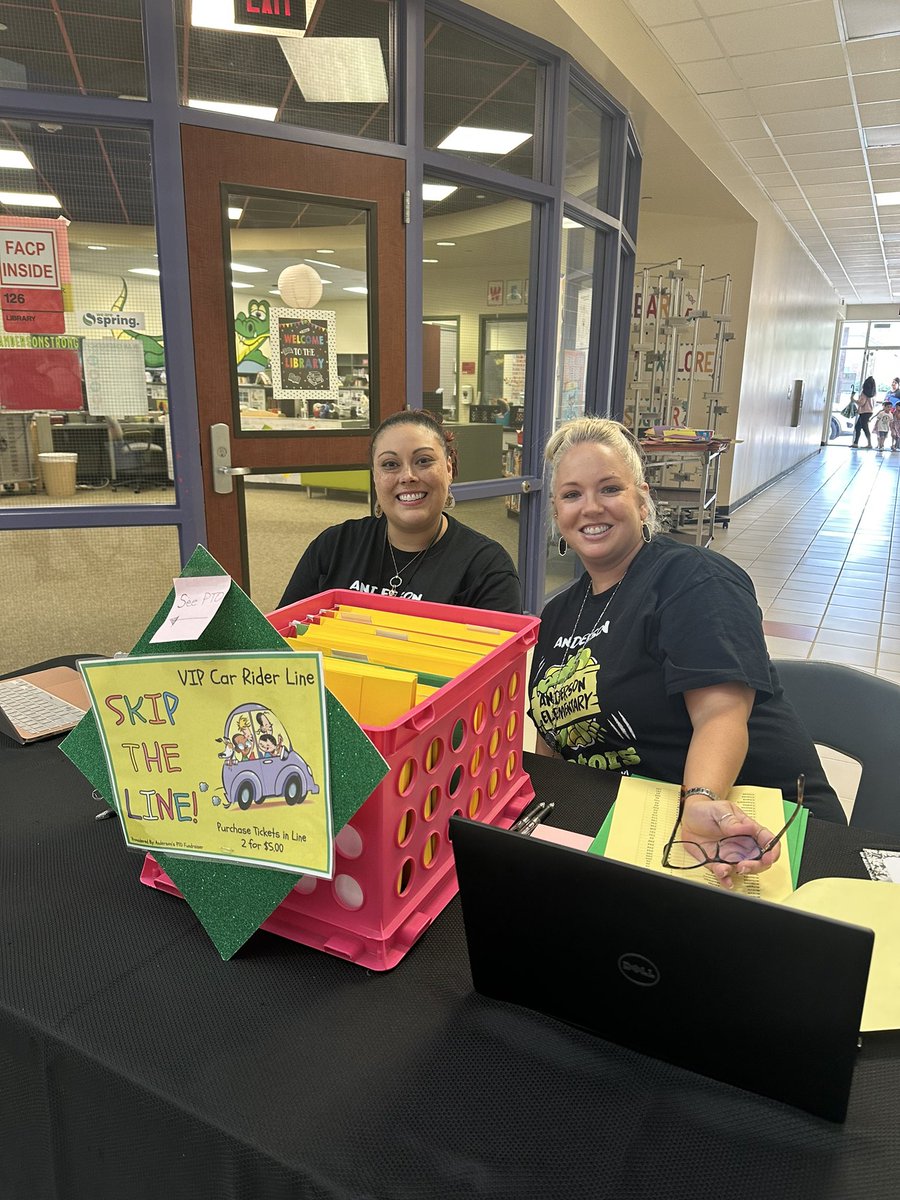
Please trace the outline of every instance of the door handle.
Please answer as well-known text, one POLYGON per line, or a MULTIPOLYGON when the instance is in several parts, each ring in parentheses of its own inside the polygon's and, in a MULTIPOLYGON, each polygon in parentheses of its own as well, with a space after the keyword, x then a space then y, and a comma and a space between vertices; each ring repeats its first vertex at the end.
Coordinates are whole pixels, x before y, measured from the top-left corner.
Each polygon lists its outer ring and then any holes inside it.
POLYGON ((210 437, 212 457, 213 491, 218 494, 231 494, 233 490, 232 477, 237 476, 246 476, 252 473, 250 467, 236 467, 231 465, 231 429, 225 422, 210 426, 210 437))

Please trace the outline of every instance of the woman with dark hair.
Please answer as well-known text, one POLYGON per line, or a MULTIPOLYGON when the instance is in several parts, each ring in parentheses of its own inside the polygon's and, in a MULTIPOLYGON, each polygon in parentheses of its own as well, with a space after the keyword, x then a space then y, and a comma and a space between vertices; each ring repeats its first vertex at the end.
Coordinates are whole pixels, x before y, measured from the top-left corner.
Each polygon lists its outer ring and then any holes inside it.
POLYGON ((456 503, 452 493, 452 449, 440 424, 426 410, 407 410, 386 418, 372 436, 370 458, 377 501, 373 516, 347 521, 324 531, 307 547, 286 588, 279 607, 329 589, 337 588, 516 613, 521 612, 521 592, 516 569, 508 553, 497 542, 455 520, 449 513, 456 503))
POLYGON ((877 386, 874 377, 870 376, 863 383, 858 400, 858 413, 854 429, 852 448, 858 448, 860 433, 864 434, 867 440, 867 448, 872 449, 871 435, 869 429, 869 422, 874 409, 874 398, 877 392, 877 386))

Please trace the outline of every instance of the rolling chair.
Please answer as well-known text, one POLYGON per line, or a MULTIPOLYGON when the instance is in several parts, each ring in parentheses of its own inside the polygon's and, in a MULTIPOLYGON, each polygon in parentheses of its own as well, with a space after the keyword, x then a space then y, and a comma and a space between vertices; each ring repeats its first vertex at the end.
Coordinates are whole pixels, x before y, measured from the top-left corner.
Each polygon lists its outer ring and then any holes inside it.
POLYGON ((113 492, 120 487, 130 486, 136 494, 144 488, 155 486, 160 480, 160 473, 165 471, 164 450, 150 440, 138 440, 133 437, 125 437, 120 423, 115 418, 107 417, 109 432, 116 477, 112 484, 113 492))
POLYGON ((900 729, 900 686, 882 678, 843 665, 816 661, 777 659, 774 663, 785 693, 815 742, 832 748, 856 760, 863 768, 850 821, 854 825, 880 831, 900 834, 900 777, 893 748, 900 729))

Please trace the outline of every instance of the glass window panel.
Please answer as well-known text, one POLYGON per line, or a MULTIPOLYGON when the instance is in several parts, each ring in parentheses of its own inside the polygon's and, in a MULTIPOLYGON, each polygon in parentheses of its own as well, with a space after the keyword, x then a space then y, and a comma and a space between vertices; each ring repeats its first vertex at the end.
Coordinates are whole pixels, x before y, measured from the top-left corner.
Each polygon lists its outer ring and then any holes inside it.
POLYGON ((0 557, 5 565, 3 590, 4 610, 4 635, 0 640, 0 673, 8 673, 55 656, 85 654, 112 654, 132 648, 171 589, 173 577, 180 573, 177 526, 159 526, 17 530, 0 532, 0 557), (48 619, 50 605, 55 606, 57 619, 48 619))
POLYGON ((425 183, 423 268, 425 312, 458 312, 458 403, 443 399, 447 427, 455 432, 459 452, 460 480, 466 482, 520 473, 521 456, 514 453, 530 399, 526 394, 528 282, 533 205, 479 188, 428 178, 425 183))
POLYGON ((608 209, 609 160, 613 122, 608 114, 575 87, 569 86, 568 107, 566 133, 565 189, 587 203, 602 209, 608 209))
POLYGON ((426 149, 438 149, 528 178, 536 176, 540 155, 535 151, 537 100, 543 85, 543 68, 511 45, 502 45, 426 12, 424 129, 426 149))
POLYGON ((381 0, 307 0, 308 25, 301 36, 285 36, 285 31, 246 32, 233 26, 233 5, 201 0, 179 0, 176 5, 182 104, 209 105, 284 124, 385 141, 394 140, 393 29, 393 2, 381 0))
POLYGON ((554 428, 563 422, 584 414, 586 405, 586 383, 594 288, 595 230, 566 217, 563 222, 562 273, 560 292, 556 393, 554 409, 554 428))
POLYGON ((242 433, 328 432, 369 427, 368 211, 352 203, 322 202, 321 198, 272 190, 228 194, 224 200, 230 219, 230 286, 233 292, 235 340, 235 388, 242 433))
POLYGON ((0 86, 55 93, 99 95, 141 100, 147 99, 140 0, 32 0, 27 4, 0 1, 0 86))
POLYGON ((900 346, 900 322, 894 321, 892 322, 871 322, 869 330, 869 346, 876 347, 900 346))
POLYGON ((502 496, 462 501, 458 502, 453 512, 454 517, 462 523, 492 538, 507 550, 515 564, 518 559, 518 544, 519 536, 518 517, 519 513, 518 496, 502 496))
POLYGON ((249 595, 260 610, 267 613, 276 608, 296 565, 309 543, 326 528, 371 515, 370 498, 371 472, 367 469, 328 468, 273 474, 254 473, 243 482, 250 579, 249 595))
POLYGON ((842 328, 841 341, 841 345, 848 347, 861 347, 865 346, 868 329, 868 322, 845 322, 842 328))
POLYGON ((637 236, 640 200, 640 189, 642 162, 634 146, 629 142, 627 146, 625 173, 624 208, 622 219, 627 231, 635 240, 637 236))
POLYGON ((458 416, 459 392, 458 368, 459 364, 459 317, 424 317, 423 325, 423 405, 436 413, 440 411, 444 420, 456 421, 458 416))
MULTIPOLYGON (((174 503, 172 458, 148 132, 141 130, 8 120, 5 131, 27 153, 35 168, 15 172, 31 182, 19 182, 16 188, 56 197, 53 209, 6 205, 0 219, 0 416, 5 443, 0 452, 0 507, 110 503, 174 503)), ((10 170, 0 174, 0 183, 10 186, 10 170)))
POLYGON ((895 377, 900 377, 900 349, 893 347, 889 348, 885 347, 877 349, 870 353, 865 369, 867 375, 871 375, 875 378, 878 390, 875 405, 890 389, 892 381, 895 377))

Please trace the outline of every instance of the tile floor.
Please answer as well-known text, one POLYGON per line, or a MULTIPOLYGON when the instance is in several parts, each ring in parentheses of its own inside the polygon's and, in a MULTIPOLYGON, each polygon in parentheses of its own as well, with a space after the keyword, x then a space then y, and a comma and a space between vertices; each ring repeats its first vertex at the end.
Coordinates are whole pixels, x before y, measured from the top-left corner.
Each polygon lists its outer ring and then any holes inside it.
MULTIPOLYGON (((840 444, 830 446, 736 511, 727 530, 717 528, 713 548, 741 565, 753 578, 763 615, 771 657, 817 659, 843 663, 900 682, 900 524, 895 537, 895 522, 900 515, 900 453, 854 450, 840 444)), ((830 779, 849 812, 860 772, 854 761, 824 748, 819 751, 830 779)))

